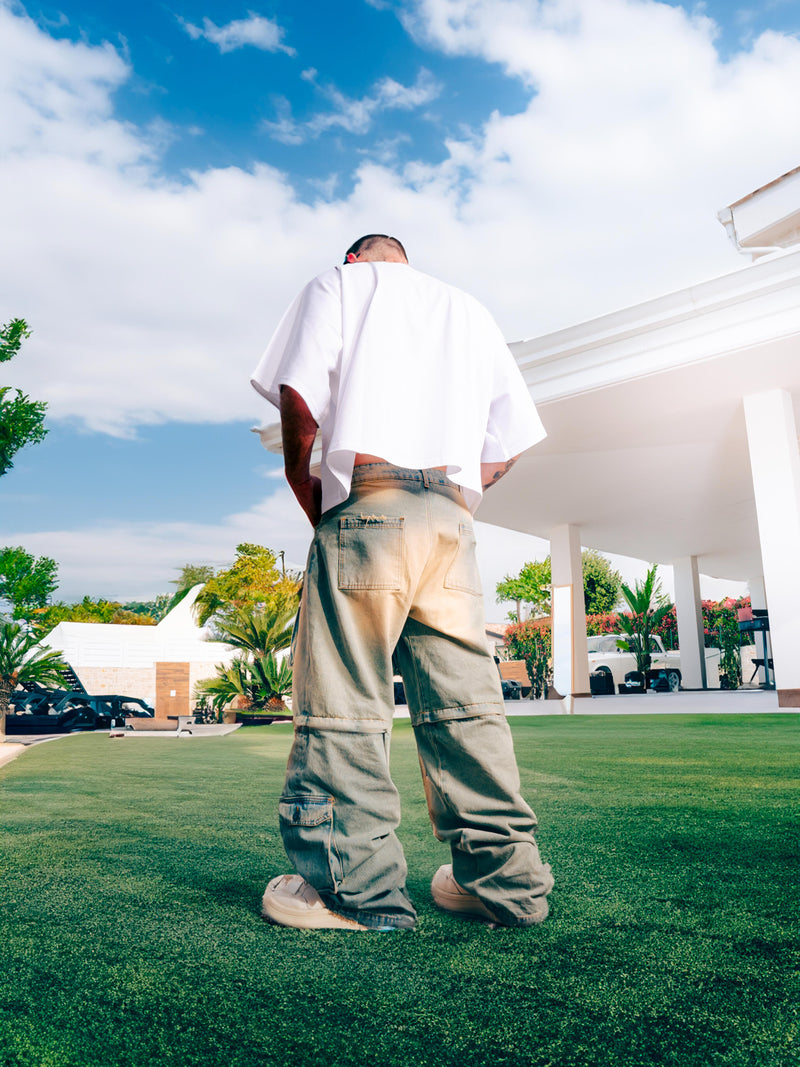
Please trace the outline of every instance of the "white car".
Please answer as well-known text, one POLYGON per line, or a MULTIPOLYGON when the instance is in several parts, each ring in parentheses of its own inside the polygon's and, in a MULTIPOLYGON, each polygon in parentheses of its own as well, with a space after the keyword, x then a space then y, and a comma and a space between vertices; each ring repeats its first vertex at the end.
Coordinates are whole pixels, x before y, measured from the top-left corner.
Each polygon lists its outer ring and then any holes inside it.
MULTIPOLYGON (((625 681, 626 674, 637 669, 634 654, 617 646, 621 635, 607 634, 587 638, 589 669, 590 673, 599 672, 609 674, 613 677, 615 693, 625 681)), ((666 651, 659 637, 651 636, 650 641, 651 663, 649 678, 655 677, 652 672, 664 672, 669 691, 678 691, 681 686, 680 650, 666 651)), ((711 686, 718 685, 720 649, 705 649, 707 682, 711 686)))

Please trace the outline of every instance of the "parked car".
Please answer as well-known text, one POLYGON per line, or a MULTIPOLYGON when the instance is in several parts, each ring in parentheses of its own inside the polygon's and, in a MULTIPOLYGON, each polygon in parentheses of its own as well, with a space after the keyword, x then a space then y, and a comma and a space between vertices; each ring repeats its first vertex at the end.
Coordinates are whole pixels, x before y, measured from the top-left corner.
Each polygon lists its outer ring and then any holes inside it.
POLYGON ((61 712, 37 714, 29 712, 15 713, 6 715, 6 733, 11 734, 40 734, 61 733, 110 728, 110 720, 104 716, 98 716, 92 709, 82 708, 71 708, 61 712))
POLYGON ((504 699, 520 700, 522 695, 522 686, 517 680, 501 679, 502 694, 504 699))
POLYGON ((126 717, 154 717, 154 708, 141 699, 122 695, 92 695, 84 693, 75 692, 67 694, 56 703, 54 710, 59 713, 70 709, 87 711, 95 716, 98 722, 97 729, 120 727, 124 726, 126 717))
MULTIPOLYGON (((611 675, 616 690, 628 691, 625 686, 626 675, 636 670, 636 661, 633 653, 619 647, 620 634, 607 634, 587 638, 589 669, 591 673, 606 673, 611 675)), ((679 691, 682 681, 680 650, 667 651, 659 637, 653 635, 650 639, 651 667, 647 673, 646 688, 664 688, 670 691, 679 691)), ((708 682, 712 685, 718 684, 720 649, 705 649, 708 682)))
POLYGON ((125 718, 136 717, 154 717, 154 709, 142 699, 121 695, 93 695, 78 691, 48 690, 38 687, 32 691, 17 690, 13 693, 10 701, 13 711, 6 718, 7 733, 23 734, 34 733, 61 733, 82 730, 102 730, 125 726, 125 718))

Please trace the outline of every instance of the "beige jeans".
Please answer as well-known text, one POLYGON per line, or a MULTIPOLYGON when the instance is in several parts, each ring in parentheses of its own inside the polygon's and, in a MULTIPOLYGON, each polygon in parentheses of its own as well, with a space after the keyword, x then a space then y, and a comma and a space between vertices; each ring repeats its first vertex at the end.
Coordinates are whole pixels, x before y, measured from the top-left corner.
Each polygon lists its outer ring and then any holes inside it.
POLYGON ((295 739, 280 807, 281 828, 288 856, 333 910, 376 928, 413 926, 416 914, 405 888, 406 864, 395 830, 400 820, 399 797, 389 774, 389 738, 394 711, 392 652, 399 662, 417 742, 434 834, 450 844, 456 881, 477 894, 506 925, 532 923, 553 880, 542 862, 533 836, 537 819, 519 793, 519 777, 503 706, 498 670, 486 647, 484 613, 471 519, 457 487, 441 472, 407 470, 380 463, 355 468, 349 500, 324 515, 311 545, 294 650, 295 739))

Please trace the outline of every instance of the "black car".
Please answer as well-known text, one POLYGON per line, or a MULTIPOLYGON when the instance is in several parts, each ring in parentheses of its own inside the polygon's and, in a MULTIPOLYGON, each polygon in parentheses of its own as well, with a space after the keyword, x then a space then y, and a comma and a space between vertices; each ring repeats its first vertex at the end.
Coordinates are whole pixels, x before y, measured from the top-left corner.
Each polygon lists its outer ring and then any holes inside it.
POLYGON ((8 714, 6 718, 6 734, 46 734, 110 728, 110 722, 98 716, 88 709, 69 709, 60 713, 40 714, 23 712, 18 714, 8 714))
POLYGON ((522 691, 522 687, 520 683, 514 680, 505 679, 501 679, 502 694, 504 699, 513 699, 517 700, 521 699, 522 691))
POLYGON ((79 710, 95 717, 97 730, 124 726, 126 717, 154 717, 154 708, 141 699, 122 695, 91 695, 74 691, 65 695, 55 704, 54 711, 58 713, 70 710, 79 710))
POLYGON ((18 691, 12 695, 11 702, 14 712, 6 716, 6 731, 10 734, 64 733, 85 730, 104 730, 124 726, 126 717, 154 717, 154 709, 142 699, 120 695, 91 695, 84 692, 37 689, 29 693, 18 691))

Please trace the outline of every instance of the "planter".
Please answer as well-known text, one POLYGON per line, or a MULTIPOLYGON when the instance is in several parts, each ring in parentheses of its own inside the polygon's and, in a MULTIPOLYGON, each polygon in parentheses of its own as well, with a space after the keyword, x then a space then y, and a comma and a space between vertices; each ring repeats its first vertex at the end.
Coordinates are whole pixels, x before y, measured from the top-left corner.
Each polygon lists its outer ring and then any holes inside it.
POLYGON ((273 713, 267 712, 251 712, 239 711, 235 713, 235 722, 244 725, 268 725, 275 721, 292 721, 292 714, 284 710, 281 712, 277 711, 273 713))

